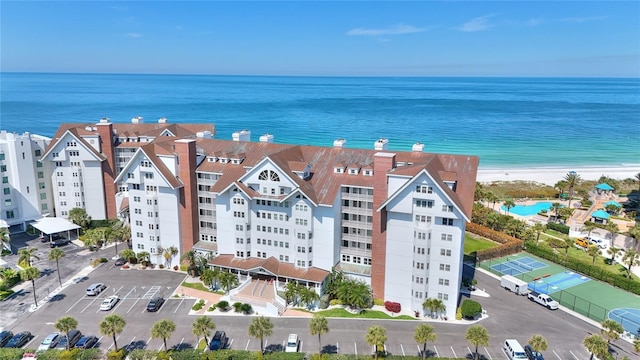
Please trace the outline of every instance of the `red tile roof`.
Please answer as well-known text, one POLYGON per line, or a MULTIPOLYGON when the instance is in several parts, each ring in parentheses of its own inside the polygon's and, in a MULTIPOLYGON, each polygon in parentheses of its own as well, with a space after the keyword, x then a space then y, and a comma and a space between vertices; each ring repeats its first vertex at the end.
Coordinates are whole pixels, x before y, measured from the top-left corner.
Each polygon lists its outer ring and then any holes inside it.
POLYGON ((329 275, 328 271, 313 267, 305 269, 303 268, 296 268, 293 264, 281 262, 274 257, 270 257, 266 259, 256 258, 240 259, 228 254, 223 254, 209 261, 210 265, 226 268, 247 271, 262 268, 276 276, 305 281, 320 283, 329 275))

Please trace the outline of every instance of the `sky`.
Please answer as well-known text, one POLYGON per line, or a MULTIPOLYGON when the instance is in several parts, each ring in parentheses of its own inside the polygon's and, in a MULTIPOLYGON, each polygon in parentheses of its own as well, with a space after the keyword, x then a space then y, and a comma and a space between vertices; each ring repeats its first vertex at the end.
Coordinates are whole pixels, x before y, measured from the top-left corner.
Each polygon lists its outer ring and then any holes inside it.
POLYGON ((640 77, 640 1, 285 1, 40 1, 4 1, 0 1, 0 72, 142 73, 167 74, 336 76, 517 76, 540 77, 640 77))

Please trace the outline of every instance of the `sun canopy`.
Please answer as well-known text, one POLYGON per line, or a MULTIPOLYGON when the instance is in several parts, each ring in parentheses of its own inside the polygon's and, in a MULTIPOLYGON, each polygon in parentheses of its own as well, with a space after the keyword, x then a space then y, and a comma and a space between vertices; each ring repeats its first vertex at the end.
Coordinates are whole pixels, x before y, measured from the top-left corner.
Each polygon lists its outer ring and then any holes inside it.
POLYGON ((590 215, 595 218, 605 219, 609 219, 610 217, 610 216, 606 211, 602 210, 597 210, 590 215))
POLYGON ((619 208, 623 206, 621 204, 617 202, 612 200, 613 201, 610 201, 604 204, 605 207, 611 205, 612 205, 619 208))
POLYGON ((62 232, 67 231, 79 229, 81 227, 66 219, 54 217, 44 217, 29 224, 43 233, 48 234, 53 234, 62 232))
POLYGON ((602 183, 595 186, 597 189, 605 191, 610 191, 615 189, 608 184, 606 183, 602 183))

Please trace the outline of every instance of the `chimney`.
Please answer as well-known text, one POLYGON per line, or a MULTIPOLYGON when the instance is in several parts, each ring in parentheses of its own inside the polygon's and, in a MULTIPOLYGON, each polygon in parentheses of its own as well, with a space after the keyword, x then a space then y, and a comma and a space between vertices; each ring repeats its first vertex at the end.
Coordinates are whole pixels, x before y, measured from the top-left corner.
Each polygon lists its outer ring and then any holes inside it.
POLYGON ((191 249, 198 239, 198 218, 196 172, 195 173, 197 161, 196 140, 192 139, 179 139, 174 142, 175 146, 175 151, 178 156, 178 176, 184 185, 179 191, 181 242, 181 254, 183 254, 191 249))
POLYGON ((197 138, 212 139, 213 137, 211 131, 199 131, 201 132, 197 132, 196 135, 197 138))
POLYGON ((131 121, 132 124, 142 124, 143 122, 143 117, 141 116, 136 116, 132 118, 131 121))
POLYGON ((384 138, 379 138, 374 144, 374 149, 378 151, 383 151, 387 150, 388 142, 389 142, 388 139, 384 138))
MULTIPOLYGON (((107 159, 101 163, 102 171, 105 205, 105 219, 117 219, 117 212, 115 199, 116 191, 116 185, 114 181, 116 177, 115 164, 115 157, 113 143, 113 125, 109 122, 107 118, 103 118, 96 126, 96 130, 99 136, 99 148, 101 152, 107 159)), ((103 219, 95 219, 99 221, 103 219)))
POLYGON ((373 201, 372 244, 372 258, 377 260, 371 265, 371 284, 375 298, 385 298, 386 253, 387 245, 386 230, 387 216, 386 209, 376 211, 380 206, 388 197, 388 191, 387 172, 396 167, 395 160, 396 155, 392 153, 379 152, 374 154, 373 173, 373 184, 374 190, 373 201))
POLYGON ((333 146, 335 148, 342 148, 346 147, 347 141, 346 139, 340 138, 335 140, 334 139, 333 146))
POLYGON ((424 144, 420 143, 421 142, 416 142, 412 147, 412 152, 423 152, 424 150, 424 144))
POLYGON ((233 133, 232 136, 233 141, 238 141, 249 142, 250 140, 251 133, 249 130, 243 129, 243 130, 236 132, 233 133))
POLYGON ((167 118, 163 117, 162 117, 158 119, 158 124, 166 124, 168 122, 167 118))
POLYGON ((273 143, 274 139, 274 136, 271 134, 265 134, 260 137, 260 142, 273 143))

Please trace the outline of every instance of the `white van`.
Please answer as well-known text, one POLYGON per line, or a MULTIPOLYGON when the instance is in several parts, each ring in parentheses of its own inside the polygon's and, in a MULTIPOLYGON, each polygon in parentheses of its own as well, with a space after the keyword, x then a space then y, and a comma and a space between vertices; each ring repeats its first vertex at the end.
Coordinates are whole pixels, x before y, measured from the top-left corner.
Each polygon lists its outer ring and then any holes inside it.
POLYGON ((526 360, 527 358, 526 354, 523 348, 517 340, 513 339, 506 339, 503 346, 503 349, 507 355, 511 360, 517 360, 522 359, 526 360))
POLYGON ((285 352, 298 352, 299 339, 297 334, 289 334, 285 348, 285 352))

